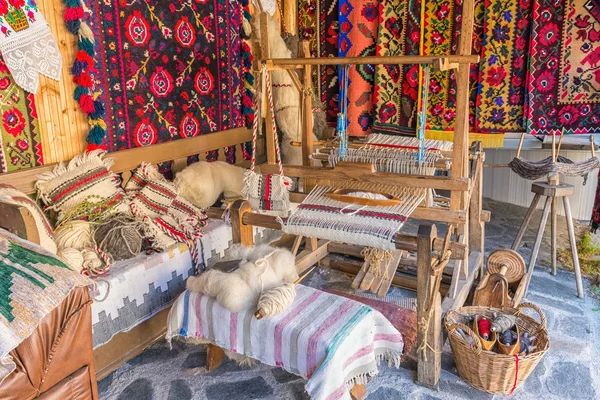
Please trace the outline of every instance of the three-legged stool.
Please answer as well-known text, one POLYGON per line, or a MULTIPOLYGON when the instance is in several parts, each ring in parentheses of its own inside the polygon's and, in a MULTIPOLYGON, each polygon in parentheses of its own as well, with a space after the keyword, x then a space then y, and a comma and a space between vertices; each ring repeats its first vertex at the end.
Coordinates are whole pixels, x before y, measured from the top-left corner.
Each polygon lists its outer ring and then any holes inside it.
POLYGON ((532 185, 532 191, 535 195, 513 244, 512 249, 517 250, 525 232, 532 219, 534 212, 539 201, 542 196, 546 197, 545 205, 540 223, 533 250, 529 263, 526 278, 527 280, 526 293, 529 286, 542 240, 549 213, 551 212, 551 242, 552 264, 552 274, 556 276, 556 256, 557 252, 556 243, 557 215, 557 200, 562 199, 564 207, 576 280, 577 296, 581 298, 584 297, 580 267, 569 198, 574 192, 574 186, 569 184, 565 184, 542 182, 534 182, 532 185))

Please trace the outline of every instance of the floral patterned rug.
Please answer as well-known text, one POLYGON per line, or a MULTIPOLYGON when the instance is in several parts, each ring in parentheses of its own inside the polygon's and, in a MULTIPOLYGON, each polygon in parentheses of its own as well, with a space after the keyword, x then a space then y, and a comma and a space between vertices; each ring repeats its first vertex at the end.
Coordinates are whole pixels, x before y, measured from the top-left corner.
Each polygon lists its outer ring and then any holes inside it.
POLYGON ((91 2, 90 22, 96 41, 96 59, 95 88, 106 108, 107 134, 105 141, 110 152, 245 126, 241 110, 243 78, 240 31, 242 22, 242 7, 238 0, 208 0, 204 1, 168 2, 91 2))

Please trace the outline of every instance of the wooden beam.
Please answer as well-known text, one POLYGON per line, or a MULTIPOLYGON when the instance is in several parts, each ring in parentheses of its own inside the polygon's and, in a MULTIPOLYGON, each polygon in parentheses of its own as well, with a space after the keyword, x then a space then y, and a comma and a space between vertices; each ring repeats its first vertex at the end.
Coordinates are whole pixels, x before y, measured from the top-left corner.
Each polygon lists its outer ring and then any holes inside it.
MULTIPOLYGON (((275 129, 272 124, 272 120, 273 116, 269 105, 267 104, 264 118, 265 122, 265 141, 267 156, 267 162, 270 164, 276 164, 275 141, 275 129)), ((270 58, 270 49, 268 39, 269 35, 268 26, 268 16, 266 12, 261 12, 259 18, 259 23, 261 36, 260 45, 262 58, 270 58)), ((262 93, 267 96, 266 82, 261 81, 263 88, 262 93)))
POLYGON ((298 0, 283 0, 283 21, 289 34, 294 35, 298 33, 298 0))
POLYGON ((239 243, 245 246, 252 247, 254 243, 253 226, 243 223, 243 216, 251 214, 252 208, 249 202, 241 200, 237 200, 232 206, 230 210, 231 214, 232 238, 233 243, 239 243))
MULTIPOLYGON (((305 167, 311 165, 311 160, 310 158, 313 152, 313 115, 312 111, 313 107, 312 90, 312 66, 309 64, 305 64, 303 79, 304 89, 301 97, 303 101, 302 116, 302 163, 305 167)), ((303 41, 299 44, 302 51, 302 56, 307 59, 310 58, 310 45, 308 41, 303 41)))
POLYGON ((274 65, 278 66, 297 65, 356 65, 379 64, 414 65, 415 64, 432 64, 438 60, 442 59, 447 60, 450 64, 455 63, 467 66, 479 63, 480 57, 477 55, 459 56, 453 55, 436 55, 434 56, 380 56, 358 57, 335 57, 313 58, 308 59, 302 58, 274 59, 267 57, 262 58, 263 62, 269 61, 274 65))
MULTIPOLYGON (((475 277, 483 262, 483 254, 477 251, 474 251, 470 253, 468 260, 469 265, 468 266, 469 273, 466 279, 459 279, 456 284, 456 293, 454 296, 445 298, 442 305, 442 309, 444 313, 448 312, 450 310, 455 310, 463 306, 465 303, 471 290, 475 277)), ((451 294, 454 288, 451 288, 451 294)))
MULTIPOLYGON (((439 190, 459 191, 468 192, 470 184, 470 179, 465 177, 461 178, 455 178, 439 176, 428 176, 410 175, 382 172, 376 172, 372 164, 352 163, 340 163, 335 167, 302 166, 284 165, 284 174, 290 177, 313 178, 317 180, 334 181, 352 181, 364 183, 380 184, 384 183, 391 186, 438 189, 439 190)), ((278 173, 278 167, 275 165, 261 165, 261 173, 266 174, 274 174, 278 173)))
POLYGON ((314 250, 306 249, 296 256, 296 270, 299 275, 306 271, 307 269, 316 264, 328 254, 328 247, 329 241, 325 240, 319 240, 317 244, 317 248, 314 250))
POLYGON ((26 207, 12 204, 0 203, 0 227, 24 239, 39 245, 40 243, 40 235, 34 218, 31 212, 26 207))
POLYGON ((441 300, 439 291, 431 292, 433 276, 431 273, 433 242, 437 235, 436 225, 421 225, 418 232, 417 265, 417 318, 419 322, 417 334, 417 382, 425 387, 437 388, 441 371, 442 337, 443 339, 441 320, 441 300), (420 348, 424 343, 426 347, 421 352, 420 348), (426 324, 424 327, 422 321, 426 324))

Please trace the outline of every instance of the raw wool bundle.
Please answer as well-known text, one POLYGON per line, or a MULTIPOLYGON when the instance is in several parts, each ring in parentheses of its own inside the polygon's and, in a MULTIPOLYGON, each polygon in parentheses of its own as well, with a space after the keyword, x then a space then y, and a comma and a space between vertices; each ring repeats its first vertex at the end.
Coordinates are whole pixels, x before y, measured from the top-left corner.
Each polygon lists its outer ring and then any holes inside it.
POLYGON ((508 165, 514 172, 523 178, 531 180, 535 180, 553 173, 559 173, 568 176, 582 176, 584 179, 584 185, 587 180, 587 174, 600 166, 600 162, 596 156, 584 161, 575 163, 571 160, 565 157, 558 155, 557 162, 553 162, 552 157, 548 157, 540 161, 529 161, 518 158, 514 158, 508 165))
POLYGON ((114 261, 132 258, 138 255, 142 251, 144 227, 142 223, 127 215, 117 215, 112 217, 106 222, 97 227, 94 234, 95 241, 99 249, 111 255, 114 261))
POLYGON ((87 215, 77 216, 77 218, 93 215, 109 215, 113 213, 128 213, 129 209, 124 200, 124 192, 120 185, 120 178, 109 170, 113 163, 113 159, 104 158, 105 152, 98 150, 81 154, 73 158, 66 166, 62 162, 50 172, 45 173, 41 175, 35 185, 38 196, 46 204, 48 209, 57 211, 59 223, 68 216, 73 218, 73 214, 81 204, 86 204, 84 212, 87 215))
POLYGON ((317 237, 334 241, 388 250, 395 250, 394 236, 399 230, 413 211, 426 198, 426 189, 404 188, 391 188, 383 186, 384 190, 372 185, 361 187, 356 186, 356 190, 366 190, 384 192, 402 199, 402 203, 392 206, 358 206, 334 200, 327 195, 333 188, 321 185, 317 185, 287 220, 284 232, 290 234, 308 237, 317 237))
POLYGON ((163 250, 174 245, 179 242, 186 243, 190 249, 195 268, 198 273, 200 266, 199 253, 196 243, 202 236, 202 229, 208 218, 205 212, 195 206, 181 196, 175 184, 169 182, 160 175, 155 167, 149 164, 142 164, 132 176, 126 187, 132 196, 130 200, 131 211, 136 218, 144 223, 144 235, 150 238, 155 248, 163 250))
POLYGON ((100 275, 108 271, 112 263, 110 255, 97 248, 94 238, 94 225, 88 221, 78 220, 73 220, 62 223, 55 231, 55 238, 58 250, 58 254, 69 267, 75 271, 89 275, 89 276, 100 275))
POLYGON ((257 306, 257 313, 254 315, 260 315, 260 318, 268 317, 276 315, 287 309, 292 304, 296 297, 296 288, 294 283, 288 283, 287 284, 264 291, 259 298, 257 306))
POLYGON ((40 245, 53 254, 57 254, 57 247, 54 238, 54 232, 48 220, 43 212, 36 203, 25 194, 12 186, 4 184, 0 184, 0 202, 17 206, 23 206, 30 212, 34 219, 40 240, 40 245))
POLYGON ((202 209, 206 209, 213 205, 223 193, 226 200, 231 200, 242 197, 242 193, 244 185, 244 175, 245 169, 221 161, 209 162, 200 161, 190 165, 177 174, 175 178, 174 183, 179 191, 179 194, 196 206, 202 209))
POLYGON ((237 312, 251 308, 255 308, 262 292, 288 283, 293 283, 298 277, 295 266, 295 258, 292 253, 284 249, 276 249, 265 246, 261 246, 255 249, 251 249, 245 253, 246 257, 240 264, 240 268, 228 274, 218 270, 209 270, 197 276, 188 278, 187 287, 191 292, 199 292, 211 297, 215 297, 218 303, 231 312, 237 312))

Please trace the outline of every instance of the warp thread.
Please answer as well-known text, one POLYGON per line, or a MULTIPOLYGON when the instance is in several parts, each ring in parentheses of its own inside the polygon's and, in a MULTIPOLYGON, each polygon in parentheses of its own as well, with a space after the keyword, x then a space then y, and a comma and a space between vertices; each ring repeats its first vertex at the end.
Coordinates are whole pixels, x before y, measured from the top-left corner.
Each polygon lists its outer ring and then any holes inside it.
POLYGON ((257 309, 261 317, 268 317, 276 315, 287 309, 294 301, 296 297, 296 289, 294 283, 288 283, 281 286, 273 288, 263 292, 260 297, 258 302, 257 309))
POLYGON ((112 256, 115 261, 127 259, 137 256, 142 251, 144 224, 140 221, 126 215, 117 215, 112 217, 106 222, 97 227, 94 236, 98 248, 112 256))

